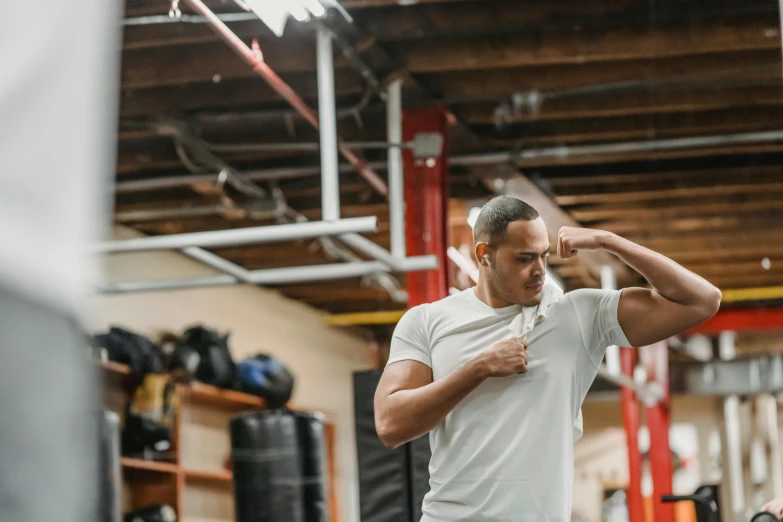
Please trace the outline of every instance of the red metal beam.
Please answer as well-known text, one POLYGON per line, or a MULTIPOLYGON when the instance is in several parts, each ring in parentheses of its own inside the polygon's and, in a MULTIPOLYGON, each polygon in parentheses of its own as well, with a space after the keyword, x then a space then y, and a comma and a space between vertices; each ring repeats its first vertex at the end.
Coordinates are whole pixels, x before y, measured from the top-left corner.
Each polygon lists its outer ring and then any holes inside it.
POLYGON ((444 146, 440 157, 426 161, 415 159, 411 150, 405 148, 403 156, 405 207, 406 248, 408 256, 433 255, 438 256, 438 269, 424 272, 409 272, 407 276, 407 287, 409 294, 409 307, 436 301, 448 295, 448 273, 449 261, 447 256, 448 238, 447 216, 449 191, 448 154, 448 124, 446 111, 440 106, 403 110, 403 141, 412 141, 418 132, 434 132, 442 134, 444 138, 444 146))
MULTIPOLYGON (((312 125, 319 130, 319 120, 317 115, 298 94, 264 62, 262 53, 255 42, 252 50, 200 0, 186 0, 196 11, 204 16, 212 29, 246 62, 252 67, 253 71, 259 75, 312 125)), ((369 166, 366 162, 345 145, 343 139, 338 136, 338 149, 345 159, 354 166, 362 177, 380 194, 388 199, 388 188, 386 184, 369 166)))
POLYGON ((646 409, 647 424, 650 440, 649 460, 653 484, 653 510, 655 522, 675 522, 674 504, 661 502, 661 495, 673 495, 673 470, 671 452, 669 441, 670 413, 668 363, 668 345, 664 342, 642 348, 641 352, 649 383, 656 383, 661 387, 662 395, 656 404, 646 409))
POLYGON ((732 309, 720 311, 714 317, 703 324, 695 328, 688 331, 689 334, 717 334, 723 331, 733 331, 737 332, 755 330, 783 329, 783 308, 774 308, 772 309, 732 309))
MULTIPOLYGON (((641 488, 642 466, 642 459, 638 444, 639 420, 639 407, 634 389, 622 385, 621 390, 621 401, 623 417, 623 422, 626 434, 629 470, 629 479, 627 491, 627 500, 630 522, 645 522, 644 506, 641 488)), ((627 376, 632 377, 636 363, 637 353, 635 348, 620 348, 621 370, 627 376)))

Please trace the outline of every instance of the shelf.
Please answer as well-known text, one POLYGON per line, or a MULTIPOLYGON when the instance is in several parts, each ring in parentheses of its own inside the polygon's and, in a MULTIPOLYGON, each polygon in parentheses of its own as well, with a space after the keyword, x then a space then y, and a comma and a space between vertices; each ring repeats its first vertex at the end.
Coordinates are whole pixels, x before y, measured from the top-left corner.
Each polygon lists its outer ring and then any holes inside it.
POLYGON ((121 457, 121 464, 123 468, 130 469, 134 469, 164 473, 177 473, 180 467, 175 464, 164 462, 151 461, 126 457, 121 457))
POLYGON ((201 481, 224 482, 231 482, 233 479, 233 473, 228 470, 184 470, 186 480, 201 481))
MULTIPOLYGON (((247 408, 262 409, 266 407, 265 401, 261 398, 251 395, 231 390, 222 389, 217 387, 194 381, 192 384, 183 387, 189 398, 194 401, 199 403, 239 410, 247 408)), ((130 368, 126 365, 109 361, 96 361, 104 370, 112 374, 126 376, 130 375, 130 368)))
POLYGON ((266 406, 265 401, 261 398, 247 394, 230 390, 221 389, 213 386, 197 382, 193 382, 191 385, 185 388, 188 397, 192 400, 203 404, 234 409, 243 409, 247 408, 262 409, 266 406))

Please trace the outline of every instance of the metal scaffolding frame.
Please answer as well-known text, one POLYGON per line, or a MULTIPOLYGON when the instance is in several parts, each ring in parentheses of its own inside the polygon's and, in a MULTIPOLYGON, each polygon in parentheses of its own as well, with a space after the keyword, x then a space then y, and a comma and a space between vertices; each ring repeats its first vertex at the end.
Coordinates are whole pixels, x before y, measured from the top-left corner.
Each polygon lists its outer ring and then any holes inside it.
MULTIPOLYGON (((327 28, 319 28, 316 41, 319 109, 319 116, 284 82, 263 61, 263 57, 255 42, 252 49, 246 45, 200 0, 186 0, 221 37, 263 78, 320 132, 322 220, 248 228, 147 237, 101 243, 94 248, 94 253, 105 254, 174 249, 223 273, 213 276, 165 280, 114 283, 100 288, 99 292, 111 294, 248 284, 272 285, 368 276, 393 272, 425 271, 438 268, 438 258, 433 255, 405 257, 404 191, 400 147, 391 147, 388 163, 391 190, 373 170, 347 147, 337 133, 332 43, 333 35, 327 28), (371 257, 372 261, 354 261, 322 265, 278 268, 250 271, 204 249, 209 248, 312 238, 324 238, 334 236, 357 251, 371 257), (378 230, 376 217, 341 219, 338 152, 366 179, 375 190, 390 200, 390 228, 392 251, 388 251, 359 234, 378 230)), ((389 87, 388 127, 390 143, 402 143, 401 82, 397 81, 389 87)), ((241 182, 250 182, 245 176, 235 174, 241 182)))

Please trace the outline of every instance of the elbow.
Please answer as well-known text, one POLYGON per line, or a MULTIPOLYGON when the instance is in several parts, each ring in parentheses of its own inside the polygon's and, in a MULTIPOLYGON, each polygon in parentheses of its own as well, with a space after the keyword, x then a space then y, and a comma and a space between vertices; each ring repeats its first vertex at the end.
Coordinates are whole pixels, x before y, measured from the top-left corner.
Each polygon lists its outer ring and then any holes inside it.
POLYGON ((401 438, 398 430, 396 430, 392 424, 386 421, 382 421, 376 420, 376 432, 380 440, 387 449, 395 449, 403 444, 404 442, 401 438))

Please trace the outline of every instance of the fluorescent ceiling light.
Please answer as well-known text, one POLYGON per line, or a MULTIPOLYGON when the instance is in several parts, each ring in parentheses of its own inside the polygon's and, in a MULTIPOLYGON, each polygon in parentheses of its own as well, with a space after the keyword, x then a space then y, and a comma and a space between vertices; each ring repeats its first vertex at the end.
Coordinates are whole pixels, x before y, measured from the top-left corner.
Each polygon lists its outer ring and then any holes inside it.
POLYGON ((350 21, 350 15, 334 0, 243 0, 253 12, 279 37, 283 35, 288 19, 292 17, 300 22, 305 22, 314 17, 318 18, 325 16, 327 8, 334 8, 338 10, 350 21))

